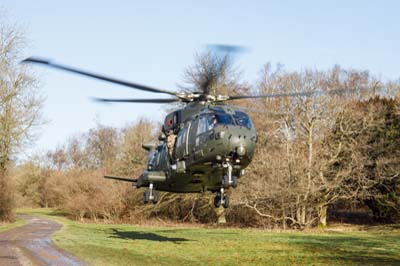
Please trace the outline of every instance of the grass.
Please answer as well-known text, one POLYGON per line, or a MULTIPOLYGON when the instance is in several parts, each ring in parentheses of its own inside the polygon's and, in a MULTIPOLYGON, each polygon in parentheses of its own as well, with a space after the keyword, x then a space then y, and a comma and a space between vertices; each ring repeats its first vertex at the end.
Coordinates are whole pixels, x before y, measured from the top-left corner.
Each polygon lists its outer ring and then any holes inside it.
POLYGON ((81 223, 69 220, 50 210, 20 210, 20 212, 41 215, 51 219, 55 219, 64 224, 63 229, 54 234, 53 239, 58 246, 93 265, 221 265, 272 265, 276 266, 285 265, 400 265, 400 227, 376 227, 367 230, 345 231, 303 232, 274 232, 251 229, 238 229, 167 227, 150 227, 127 225, 101 224, 81 223))
POLYGON ((0 224, 0 232, 6 231, 17 227, 25 225, 27 222, 25 220, 21 219, 16 219, 16 221, 12 223, 0 224))

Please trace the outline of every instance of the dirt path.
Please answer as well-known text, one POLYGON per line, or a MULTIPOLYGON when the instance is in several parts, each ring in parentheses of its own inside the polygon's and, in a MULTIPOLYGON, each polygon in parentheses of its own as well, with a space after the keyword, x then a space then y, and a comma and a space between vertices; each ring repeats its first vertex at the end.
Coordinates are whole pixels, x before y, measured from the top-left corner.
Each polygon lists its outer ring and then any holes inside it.
POLYGON ((59 223, 41 218, 25 215, 20 215, 19 217, 28 221, 28 224, 5 232, 0 233, 0 266, 24 266, 28 265, 37 266, 47 265, 62 266, 79 266, 86 264, 54 246, 53 242, 51 240, 51 235, 62 227, 59 223))

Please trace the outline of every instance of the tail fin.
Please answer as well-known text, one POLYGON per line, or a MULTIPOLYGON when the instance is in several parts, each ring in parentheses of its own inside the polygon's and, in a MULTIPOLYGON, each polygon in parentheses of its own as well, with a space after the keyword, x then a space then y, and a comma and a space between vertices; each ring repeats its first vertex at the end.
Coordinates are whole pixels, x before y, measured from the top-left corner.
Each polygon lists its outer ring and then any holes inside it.
POLYGON ((130 178, 126 177, 112 176, 104 176, 104 178, 118 180, 118 181, 122 181, 136 183, 138 179, 130 178))
POLYGON ((145 143, 147 144, 143 144, 142 147, 146 150, 150 152, 154 150, 155 150, 156 146, 156 144, 154 143, 145 143))

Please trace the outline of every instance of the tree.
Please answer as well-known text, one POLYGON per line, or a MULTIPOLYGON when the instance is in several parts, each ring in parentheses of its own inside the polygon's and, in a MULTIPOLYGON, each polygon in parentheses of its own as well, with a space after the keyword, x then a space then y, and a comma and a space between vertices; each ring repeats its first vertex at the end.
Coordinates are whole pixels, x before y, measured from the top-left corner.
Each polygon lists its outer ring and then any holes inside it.
POLYGON ((325 91, 312 96, 254 100, 248 105, 262 112, 252 112, 252 117, 258 131, 258 145, 255 157, 242 183, 248 182, 245 186, 238 187, 241 193, 237 196, 239 203, 247 207, 261 217, 267 218, 274 224, 294 226, 300 228, 317 224, 326 225, 326 207, 337 199, 336 193, 327 193, 327 186, 333 185, 325 183, 320 169, 327 162, 320 158, 324 153, 327 145, 323 142, 325 134, 330 131, 335 122, 336 115, 342 110, 346 103, 354 99, 369 98, 371 89, 375 92, 386 86, 378 81, 366 71, 348 70, 335 66, 327 71, 322 71, 307 69, 300 71, 287 72, 281 65, 274 71, 269 64, 263 69, 261 81, 255 94, 280 93, 287 93, 303 91, 325 91), (332 94, 331 90, 350 90, 346 93, 332 94))
POLYGON ((370 208, 376 221, 383 222, 398 222, 400 218, 400 117, 399 109, 400 105, 398 100, 387 99, 376 97, 366 101, 350 103, 346 108, 337 118, 334 131, 329 134, 325 142, 327 147, 328 159, 321 176, 324 181, 325 193, 335 194, 337 198, 360 202, 370 208))
POLYGON ((41 111, 44 99, 39 94, 37 88, 37 80, 30 73, 28 68, 24 65, 19 64, 20 54, 25 44, 23 34, 15 27, 0 21, 0 220, 9 221, 14 219, 13 210, 13 196, 12 187, 8 175, 8 170, 11 161, 16 153, 34 139, 35 135, 35 129, 42 124, 42 119, 41 111))
POLYGON ((98 124, 96 127, 90 130, 87 136, 87 149, 90 156, 90 160, 93 168, 99 168, 111 169, 119 151, 118 152, 119 137, 118 130, 115 128, 98 124))
POLYGON ((133 124, 126 127, 122 130, 122 141, 120 145, 121 152, 119 161, 115 170, 114 169, 115 174, 127 175, 130 176, 139 176, 143 171, 146 167, 148 152, 143 149, 142 145, 150 142, 157 138, 154 129, 154 127, 158 129, 156 124, 146 119, 140 119, 139 121, 133 124))
POLYGON ((185 69, 183 81, 188 85, 180 87, 185 91, 202 92, 213 95, 221 94, 223 95, 241 91, 240 74, 234 67, 234 61, 232 55, 228 53, 221 54, 209 49, 202 53, 195 55, 195 63, 187 68, 185 69))

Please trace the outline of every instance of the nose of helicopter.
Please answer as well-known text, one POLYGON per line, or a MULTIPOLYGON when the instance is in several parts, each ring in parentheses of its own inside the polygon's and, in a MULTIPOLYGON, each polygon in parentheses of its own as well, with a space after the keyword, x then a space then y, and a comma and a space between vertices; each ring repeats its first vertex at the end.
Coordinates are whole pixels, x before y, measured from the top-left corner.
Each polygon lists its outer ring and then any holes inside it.
POLYGON ((250 159, 251 159, 254 153, 256 139, 256 135, 255 131, 247 128, 241 127, 235 127, 230 130, 230 131, 226 138, 227 141, 229 146, 229 150, 234 153, 238 156, 242 158, 244 157, 250 159))

